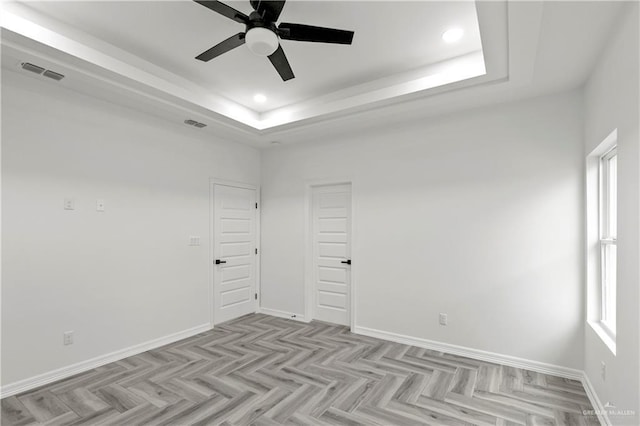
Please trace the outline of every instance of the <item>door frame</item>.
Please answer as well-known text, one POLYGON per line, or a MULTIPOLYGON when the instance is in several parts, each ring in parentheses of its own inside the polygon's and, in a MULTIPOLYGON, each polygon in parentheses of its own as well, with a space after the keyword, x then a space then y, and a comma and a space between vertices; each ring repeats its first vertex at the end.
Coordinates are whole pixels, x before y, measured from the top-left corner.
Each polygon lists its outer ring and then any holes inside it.
POLYGON ((259 312, 261 305, 261 249, 261 245, 260 216, 261 206, 260 185, 251 184, 230 180, 215 178, 209 178, 209 241, 209 291, 208 293, 209 315, 210 326, 213 330, 215 322, 215 306, 214 302, 215 290, 215 268, 214 263, 215 255, 214 251, 215 245, 215 185, 220 185, 246 189, 255 190, 257 206, 255 219, 256 229, 256 247, 259 253, 256 255, 255 286, 255 290, 258 295, 255 307, 255 312, 259 312))
MULTIPOLYGON (((351 259, 356 249, 356 234, 354 225, 356 215, 354 199, 355 185, 353 178, 329 178, 325 179, 305 180, 305 263, 304 320, 308 322, 314 319, 314 295, 313 244, 313 189, 316 187, 349 184, 351 187, 350 200, 350 233, 351 259)), ((355 265, 352 263, 350 271, 350 283, 349 296, 350 300, 349 313, 350 318, 349 322, 351 331, 355 330, 356 309, 356 271, 359 264, 355 261, 355 265)))

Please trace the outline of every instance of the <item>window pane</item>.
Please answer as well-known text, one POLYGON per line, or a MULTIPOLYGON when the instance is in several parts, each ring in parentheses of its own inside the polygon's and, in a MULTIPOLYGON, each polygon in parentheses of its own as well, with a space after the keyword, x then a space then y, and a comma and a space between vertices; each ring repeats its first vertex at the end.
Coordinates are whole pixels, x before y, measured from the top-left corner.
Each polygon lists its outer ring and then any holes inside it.
POLYGON ((617 155, 614 155, 608 159, 608 177, 607 181, 608 185, 607 191, 608 191, 608 222, 609 227, 608 232, 608 236, 612 238, 617 238, 617 155))
POLYGON ((602 251, 603 291, 602 320, 609 329, 615 334, 616 330, 616 263, 617 249, 616 244, 602 244, 602 251))

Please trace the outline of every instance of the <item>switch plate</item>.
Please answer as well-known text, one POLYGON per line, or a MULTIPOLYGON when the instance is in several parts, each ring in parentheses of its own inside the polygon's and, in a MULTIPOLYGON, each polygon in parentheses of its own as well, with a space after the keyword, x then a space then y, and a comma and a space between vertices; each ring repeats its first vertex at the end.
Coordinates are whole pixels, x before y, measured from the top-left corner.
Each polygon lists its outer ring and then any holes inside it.
POLYGON ((105 201, 102 199, 98 199, 96 203, 96 210, 99 212, 104 212, 105 210, 105 201))
POLYGON ((190 236, 189 241, 189 246, 200 246, 201 242, 200 241, 200 236, 190 236))
POLYGON ((69 345, 73 344, 74 341, 73 336, 74 331, 68 331, 63 333, 63 344, 65 345, 69 345))
POLYGON ((439 316, 439 324, 445 326, 448 324, 448 319, 447 314, 443 313, 440 313, 439 316))
POLYGON ((65 198, 64 201, 64 209, 67 210, 75 210, 75 200, 72 198, 65 198))

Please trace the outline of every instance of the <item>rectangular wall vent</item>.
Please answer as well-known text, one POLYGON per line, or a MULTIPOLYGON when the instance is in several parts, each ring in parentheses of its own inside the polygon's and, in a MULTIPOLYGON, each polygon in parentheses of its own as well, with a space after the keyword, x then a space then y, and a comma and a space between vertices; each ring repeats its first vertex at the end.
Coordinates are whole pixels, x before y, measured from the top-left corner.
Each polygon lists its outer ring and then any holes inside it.
POLYGON ((50 70, 46 70, 43 74, 44 76, 55 80, 58 81, 62 80, 65 76, 61 74, 54 72, 50 70))
POLYGON ((36 65, 27 62, 23 62, 21 65, 22 68, 28 71, 33 72, 38 74, 42 74, 45 70, 45 69, 36 65))
POLYGON ((64 75, 54 71, 45 69, 45 68, 26 62, 21 63, 21 67, 26 70, 34 73, 39 74, 52 79, 58 81, 62 80, 65 76, 64 75))
POLYGON ((202 128, 207 126, 206 124, 198 122, 194 120, 190 119, 186 119, 184 122, 185 124, 199 128, 202 128))

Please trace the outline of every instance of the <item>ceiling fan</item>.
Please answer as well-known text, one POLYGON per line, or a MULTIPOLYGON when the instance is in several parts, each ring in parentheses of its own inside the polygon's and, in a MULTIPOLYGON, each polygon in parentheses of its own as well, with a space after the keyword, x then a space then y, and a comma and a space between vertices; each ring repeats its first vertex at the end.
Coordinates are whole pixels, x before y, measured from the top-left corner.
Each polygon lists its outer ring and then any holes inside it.
POLYGON ((344 30, 292 23, 281 23, 275 26, 285 4, 285 0, 280 1, 250 0, 250 4, 254 10, 249 16, 219 1, 205 1, 193 0, 197 3, 232 20, 245 25, 245 32, 241 32, 232 36, 197 56, 196 59, 206 62, 245 43, 254 54, 268 57, 283 81, 291 80, 295 77, 283 50, 279 43, 279 38, 285 40, 342 44, 351 44, 355 32, 344 30))

